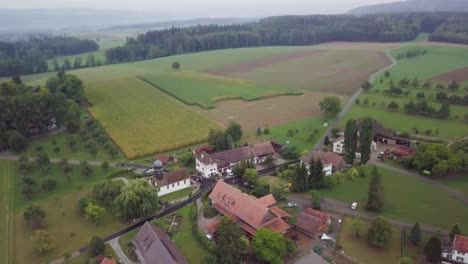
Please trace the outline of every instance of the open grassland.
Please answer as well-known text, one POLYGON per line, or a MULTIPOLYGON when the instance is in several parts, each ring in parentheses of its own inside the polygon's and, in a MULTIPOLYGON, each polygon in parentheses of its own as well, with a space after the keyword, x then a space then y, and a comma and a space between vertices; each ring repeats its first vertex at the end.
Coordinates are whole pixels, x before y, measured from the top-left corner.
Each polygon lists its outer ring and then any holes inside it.
POLYGON ((372 264, 379 260, 378 263, 385 264, 393 264, 398 263, 398 261, 401 257, 401 238, 400 229, 392 226, 392 236, 386 248, 381 249, 370 246, 367 241, 367 231, 371 223, 362 219, 363 225, 361 229, 359 240, 356 238, 352 223, 353 218, 347 216, 343 218, 339 236, 337 243, 342 246, 342 249, 347 256, 349 256, 363 264, 372 264))
MULTIPOLYGON (((93 171, 91 175, 87 177, 81 175, 80 165, 71 165, 72 171, 68 176, 63 172, 63 168, 58 164, 51 164, 51 169, 47 174, 43 174, 38 167, 34 167, 33 172, 26 174, 37 182, 37 191, 31 199, 35 202, 44 202, 68 193, 73 192, 93 186, 94 184, 106 181, 108 176, 113 173, 119 170, 115 168, 110 168, 106 171, 97 166, 92 167, 93 171), (56 181, 57 185, 56 189, 50 192, 47 192, 41 188, 42 181, 51 179, 56 181)), ((22 193, 22 175, 18 170, 15 164, 13 182, 12 184, 14 200, 13 208, 16 209, 24 208, 28 202, 24 197, 22 193)))
MULTIPOLYGON (((468 230, 468 206, 450 196, 446 191, 437 186, 424 182, 417 178, 404 175, 400 175, 386 170, 380 169, 381 179, 384 192, 384 208, 382 215, 391 219, 397 219, 411 223, 418 221, 421 223, 436 226, 448 231, 457 222, 462 230, 468 230)), ((348 203, 357 202, 361 205, 361 211, 366 203, 370 177, 365 178, 359 178, 352 181, 346 181, 330 189, 320 191, 323 196, 332 198, 344 201, 348 203)))
POLYGON ((459 176, 442 179, 441 178, 441 183, 455 189, 457 189, 462 192, 466 194, 464 195, 468 195, 468 174, 467 174, 459 176))
POLYGON ((368 76, 380 69, 390 64, 390 61, 383 51, 342 50, 335 50, 330 46, 330 50, 318 49, 288 54, 280 56, 250 61, 235 65, 230 65, 223 68, 218 68, 213 72, 228 76, 251 80, 261 83, 266 83, 310 90, 316 90, 329 93, 334 93, 344 95, 350 95, 354 93, 365 80, 367 80, 368 76))
POLYGON ((15 162, 7 161, 0 161, 0 220, 0 263, 15 263, 13 253, 13 244, 14 238, 12 217, 13 197, 13 189, 14 167, 15 162))
POLYGON ((259 84, 249 81, 241 80, 218 76, 189 71, 177 71, 166 73, 159 73, 148 75, 143 75, 142 78, 156 87, 177 98, 183 102, 190 105, 199 105, 205 108, 213 108, 216 101, 231 99, 241 99, 249 101, 279 95, 296 94, 300 94, 299 91, 276 85, 259 84))
POLYGON ((219 123, 226 125, 233 121, 238 122, 245 131, 254 130, 258 127, 273 127, 290 122, 302 120, 305 118, 317 117, 321 116, 319 105, 319 101, 328 94, 305 91, 301 96, 282 96, 247 102, 242 100, 232 100, 217 102, 215 109, 202 109, 198 107, 194 107, 195 111, 200 111, 202 114, 219 123))
POLYGON ((353 105, 351 109, 341 123, 342 127, 344 127, 346 120, 350 118, 355 118, 355 119, 367 116, 373 117, 386 127, 402 132, 414 133, 414 127, 421 133, 429 129, 434 133, 438 129, 438 136, 441 137, 451 139, 457 139, 463 137, 468 132, 468 123, 452 120, 444 120, 424 117, 396 112, 392 112, 376 108, 372 108, 359 105, 353 105))
POLYGON ((94 106, 90 107, 90 111, 128 158, 135 158, 182 147, 205 141, 210 129, 219 127, 215 123, 190 109, 182 103, 164 93, 141 80, 134 78, 126 78, 107 81, 90 83, 86 88, 87 96, 94 106))
POLYGON ((77 249, 88 244, 90 240, 93 236, 103 236, 108 235, 124 227, 124 224, 119 222, 114 218, 109 210, 107 210, 104 217, 97 223, 87 219, 79 213, 78 204, 78 199, 88 194, 90 189, 85 189, 78 191, 70 192, 64 195, 58 196, 54 199, 39 204, 46 213, 47 230, 51 235, 54 240, 54 248, 49 252, 43 255, 39 255, 33 252, 30 238, 32 234, 32 230, 24 219, 22 210, 16 210, 14 218, 14 226, 15 238, 14 242, 16 263, 20 264, 39 263, 47 263, 55 259, 60 258, 64 252, 72 252, 77 249))

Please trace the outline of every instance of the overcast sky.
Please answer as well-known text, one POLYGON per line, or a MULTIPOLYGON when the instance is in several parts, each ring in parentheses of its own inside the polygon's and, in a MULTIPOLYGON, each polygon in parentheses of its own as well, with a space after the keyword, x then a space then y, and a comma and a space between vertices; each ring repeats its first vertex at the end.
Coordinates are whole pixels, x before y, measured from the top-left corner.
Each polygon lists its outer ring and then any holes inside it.
POLYGON ((121 9, 170 14, 179 17, 256 17, 268 15, 297 14, 316 14, 343 13, 357 6, 389 2, 393 0, 228 0, 230 1, 222 0, 10 0, 0 0, 1 3, 0 8, 67 8, 71 7, 82 8, 113 9, 121 9))

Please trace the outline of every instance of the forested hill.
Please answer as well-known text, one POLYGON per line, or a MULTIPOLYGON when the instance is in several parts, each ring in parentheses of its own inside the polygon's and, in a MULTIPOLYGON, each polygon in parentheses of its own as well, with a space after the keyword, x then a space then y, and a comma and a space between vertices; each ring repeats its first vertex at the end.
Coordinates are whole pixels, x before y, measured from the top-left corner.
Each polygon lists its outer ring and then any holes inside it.
POLYGON ((184 53, 204 51, 219 49, 264 46, 293 45, 310 45, 320 43, 336 41, 362 41, 385 42, 396 42, 412 40, 421 32, 432 33, 436 28, 445 41, 468 43, 468 34, 464 33, 456 35, 448 34, 442 26, 449 22, 453 25, 449 28, 458 30, 462 29, 467 19, 464 14, 450 13, 413 13, 409 14, 367 15, 363 16, 343 15, 282 16, 265 18, 255 22, 238 25, 228 25, 224 26, 214 25, 196 26, 184 28, 175 28, 152 31, 139 35, 135 38, 129 38, 124 46, 110 49, 106 51, 106 61, 112 63, 149 59, 184 53))
POLYGON ((27 40, 14 42, 4 42, 0 41, 0 76, 9 76, 45 72, 49 70, 48 67, 47 60, 56 56, 71 55, 94 51, 98 50, 99 46, 95 41, 87 40, 83 40, 71 37, 63 37, 59 36, 53 37, 46 36, 42 37, 35 37, 27 40))
POLYGON ((406 1, 400 1, 396 2, 373 5, 359 7, 348 12, 349 14, 358 15, 368 14, 387 13, 417 12, 468 12, 468 0, 408 0, 406 1))

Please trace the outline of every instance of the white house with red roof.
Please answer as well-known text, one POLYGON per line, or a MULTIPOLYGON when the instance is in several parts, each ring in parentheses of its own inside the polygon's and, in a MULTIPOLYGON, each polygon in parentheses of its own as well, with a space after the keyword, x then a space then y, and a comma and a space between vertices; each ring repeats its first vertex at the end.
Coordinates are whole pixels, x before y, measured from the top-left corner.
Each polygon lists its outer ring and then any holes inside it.
POLYGON ((445 259, 452 261, 456 263, 468 263, 468 237, 460 235, 455 235, 453 242, 453 243, 443 247, 442 253, 442 257, 445 259))
POLYGON ((317 150, 304 157, 300 159, 302 163, 303 162, 307 167, 309 170, 309 163, 313 160, 319 160, 322 162, 323 168, 324 173, 325 171, 325 176, 328 176, 336 172, 344 170, 348 165, 347 164, 341 156, 334 153, 320 150, 317 150))

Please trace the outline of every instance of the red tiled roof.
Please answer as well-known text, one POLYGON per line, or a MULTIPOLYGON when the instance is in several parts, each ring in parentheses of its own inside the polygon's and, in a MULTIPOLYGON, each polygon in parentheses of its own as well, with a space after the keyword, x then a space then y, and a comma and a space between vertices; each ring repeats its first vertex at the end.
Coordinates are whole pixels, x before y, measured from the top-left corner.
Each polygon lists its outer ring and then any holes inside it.
POLYGON ((172 157, 168 155, 164 154, 159 154, 161 155, 158 155, 156 159, 160 160, 163 164, 167 164, 168 162, 172 160, 172 157))
POLYGON ((283 218, 277 217, 273 219, 264 224, 262 227, 264 227, 280 233, 285 233, 290 227, 291 226, 282 219, 283 218))
POLYGON ((252 146, 254 154, 258 157, 262 156, 275 154, 275 150, 271 142, 267 141, 268 142, 264 142, 256 144, 255 144, 252 146))
POLYGON ((403 156, 401 157, 410 156, 414 156, 416 154, 416 150, 415 149, 400 145, 399 144, 392 152, 392 153, 398 156, 403 156))
POLYGON ((113 259, 108 258, 104 258, 100 263, 101 264, 116 264, 115 260, 113 259))
POLYGON ((264 206, 269 207, 277 203, 277 202, 273 195, 271 194, 269 194, 257 199, 259 203, 260 201, 264 206))
POLYGON ((272 207, 271 209, 270 207, 270 212, 277 216, 282 218, 287 217, 290 215, 291 214, 289 214, 283 210, 277 207, 272 207))
POLYGON ((344 169, 347 165, 343 158, 339 155, 332 152, 328 152, 320 150, 316 150, 311 153, 303 158, 302 159, 303 162, 308 163, 312 160, 320 160, 324 165, 327 164, 332 164, 333 168, 338 171, 344 169))
POLYGON ((157 174, 150 179, 152 183, 157 185, 159 187, 165 186, 171 184, 179 182, 190 178, 189 172, 186 168, 182 168, 184 169, 181 169, 169 172, 165 172, 161 174, 157 174))
POLYGON ((318 233, 325 232, 328 224, 327 222, 328 220, 328 216, 324 214, 310 208, 309 208, 305 210, 298 216, 295 226, 310 233, 314 234, 318 233))
MULTIPOLYGON (((213 190, 209 196, 212 202, 214 208, 226 216, 236 221, 239 220, 242 222, 241 227, 246 231, 252 234, 268 222, 278 217, 272 213, 265 203, 265 201, 271 201, 271 198, 259 199, 241 192, 239 189, 233 187, 222 181, 218 181, 213 190)), ((278 232, 282 232, 284 225, 273 222, 271 228, 279 228, 278 232)))
POLYGON ((206 226, 208 233, 210 233, 212 236, 216 231, 218 226, 221 220, 222 219, 218 219, 216 220, 215 220, 211 222, 206 226))
POLYGON ((214 147, 210 145, 203 145, 198 147, 194 150, 195 152, 195 154, 202 153, 200 152, 212 153, 214 149, 214 147))
POLYGON ((453 244, 454 249, 461 252, 468 253, 468 237, 459 235, 455 235, 455 236, 453 244))

